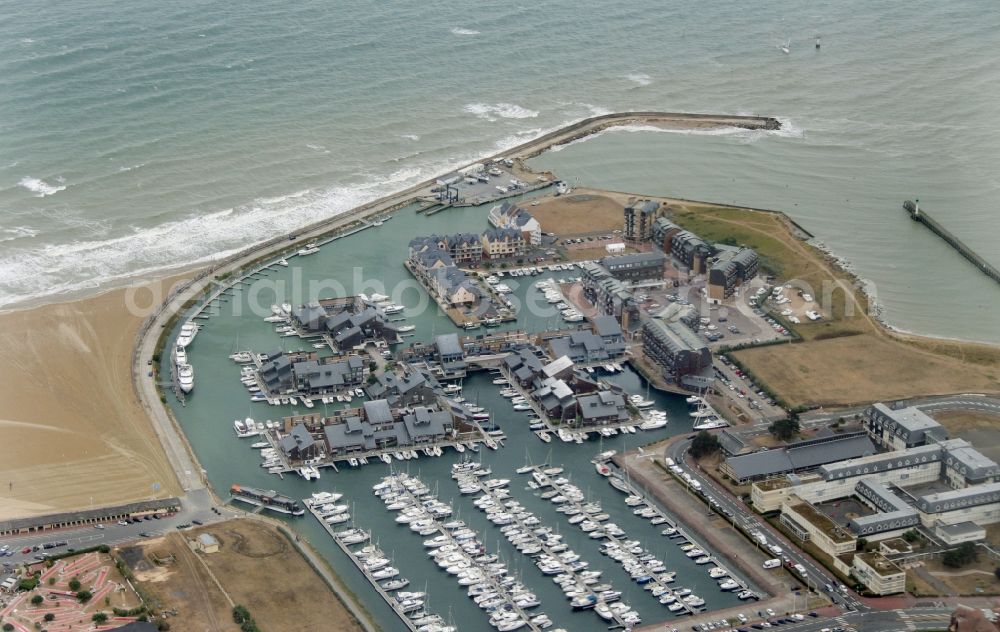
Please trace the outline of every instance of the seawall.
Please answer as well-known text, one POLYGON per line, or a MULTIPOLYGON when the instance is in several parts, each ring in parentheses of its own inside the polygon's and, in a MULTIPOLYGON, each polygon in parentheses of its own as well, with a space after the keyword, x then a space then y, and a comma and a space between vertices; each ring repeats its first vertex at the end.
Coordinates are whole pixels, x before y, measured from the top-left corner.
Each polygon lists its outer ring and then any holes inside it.
POLYGON ((984 274, 1000 284, 1000 271, 989 263, 941 225, 923 210, 919 208, 918 203, 908 200, 903 203, 903 208, 908 212, 912 220, 922 223, 957 251, 984 274))

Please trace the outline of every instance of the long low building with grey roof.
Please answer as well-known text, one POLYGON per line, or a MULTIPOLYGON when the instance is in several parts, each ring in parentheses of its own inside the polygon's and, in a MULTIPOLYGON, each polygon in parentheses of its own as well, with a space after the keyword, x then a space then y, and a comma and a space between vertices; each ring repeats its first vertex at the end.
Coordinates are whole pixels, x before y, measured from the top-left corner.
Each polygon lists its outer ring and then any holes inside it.
POLYGON ((927 414, 914 408, 896 408, 877 403, 864 413, 864 429, 875 444, 889 450, 842 459, 831 458, 806 476, 794 477, 784 475, 792 466, 791 459, 772 450, 727 459, 724 470, 737 480, 760 479, 751 487, 751 499, 756 510, 766 512, 782 508, 792 497, 818 505, 853 496, 872 509, 873 513, 853 517, 845 526, 858 536, 881 539, 894 536, 917 525, 926 528, 928 534, 940 532, 945 543, 963 540, 980 531, 974 529, 948 530, 942 527, 971 522, 980 527, 1000 522, 1000 466, 962 438, 948 438, 947 430, 927 414))
POLYGON ((864 433, 859 432, 852 435, 837 435, 798 442, 788 446, 727 458, 722 466, 722 470, 737 482, 742 483, 773 477, 780 474, 805 472, 833 462, 874 454, 876 448, 864 433))

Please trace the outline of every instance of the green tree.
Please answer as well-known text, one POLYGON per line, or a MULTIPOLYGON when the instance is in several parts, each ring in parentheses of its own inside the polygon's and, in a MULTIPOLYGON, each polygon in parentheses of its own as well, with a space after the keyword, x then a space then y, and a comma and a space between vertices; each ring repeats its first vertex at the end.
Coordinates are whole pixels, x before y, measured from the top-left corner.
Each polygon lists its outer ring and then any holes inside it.
POLYGON ((80 590, 81 584, 78 579, 74 577, 69 581, 68 586, 70 590, 75 592, 80 590))
POLYGON ((108 615, 103 612, 96 612, 92 617, 92 621, 99 623, 105 623, 108 619, 108 615))
POLYGON ((942 559, 942 563, 946 566, 953 568, 959 568, 976 561, 978 557, 978 553, 976 545, 971 542, 964 542, 959 547, 950 550, 945 553, 942 559))
POLYGON ((716 436, 706 431, 702 431, 697 434, 692 442, 690 450, 691 455, 697 459, 716 453, 721 447, 716 436))
POLYGON ((76 593, 76 598, 81 602, 86 602, 90 600, 93 596, 91 592, 87 590, 81 590, 76 593))
POLYGON ((45 614, 43 618, 45 622, 50 622, 55 620, 56 616, 54 613, 49 612, 45 614))
POLYGON ((783 441, 788 441, 800 432, 800 426, 797 415, 790 415, 788 418, 775 421, 769 427, 770 433, 776 438, 783 441))
POLYGON ((867 545, 868 543, 867 539, 863 538, 858 538, 857 542, 856 543, 856 550, 859 551, 863 551, 867 545))
POLYGON ((31 598, 31 603, 36 606, 37 606, 43 603, 44 599, 43 595, 37 594, 31 598))
POLYGON ((14 628, 13 624, 9 623, 5 623, 2 628, 4 632, 11 632, 15 629, 14 628))
POLYGON ((39 580, 35 577, 22 579, 18 584, 18 591, 28 591, 32 590, 38 586, 39 580))
POLYGON ((911 529, 905 532, 904 532, 902 536, 905 541, 909 543, 913 543, 919 540, 920 536, 919 532, 915 529, 911 529))

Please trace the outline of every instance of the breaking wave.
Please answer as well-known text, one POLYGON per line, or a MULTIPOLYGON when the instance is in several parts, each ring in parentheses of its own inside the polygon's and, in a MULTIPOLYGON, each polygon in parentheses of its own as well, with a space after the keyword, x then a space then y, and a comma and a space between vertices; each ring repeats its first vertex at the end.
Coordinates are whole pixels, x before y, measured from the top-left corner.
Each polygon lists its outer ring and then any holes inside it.
POLYGON ((534 118, 540 115, 538 111, 525 108, 515 104, 507 103, 486 104, 480 103, 471 103, 464 106, 464 111, 468 113, 473 114, 480 118, 491 121, 496 121, 498 117, 506 119, 519 119, 534 118))
POLYGON ((44 197, 52 195, 66 189, 66 185, 62 183, 62 179, 56 179, 59 184, 54 185, 38 178, 24 176, 18 183, 21 187, 35 194, 36 197, 44 197))

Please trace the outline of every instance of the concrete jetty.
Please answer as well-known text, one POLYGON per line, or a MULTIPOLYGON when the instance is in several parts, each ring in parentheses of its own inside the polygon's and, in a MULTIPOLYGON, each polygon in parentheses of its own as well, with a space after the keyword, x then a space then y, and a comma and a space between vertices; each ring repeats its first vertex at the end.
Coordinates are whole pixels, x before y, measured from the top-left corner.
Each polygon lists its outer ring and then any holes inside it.
POLYGON ((326 522, 315 508, 309 507, 310 512, 340 549, 352 562, 355 566, 365 577, 380 596, 399 618, 409 632, 417 632, 418 628, 410 618, 402 610, 399 603, 372 575, 366 568, 355 552, 339 539, 333 528, 326 522))
POLYGON ((903 207, 909 214, 912 220, 922 223, 946 242, 983 273, 996 282, 1000 284, 1000 271, 986 261, 963 242, 940 224, 925 211, 919 207, 919 200, 913 201, 908 200, 903 203, 903 207))

